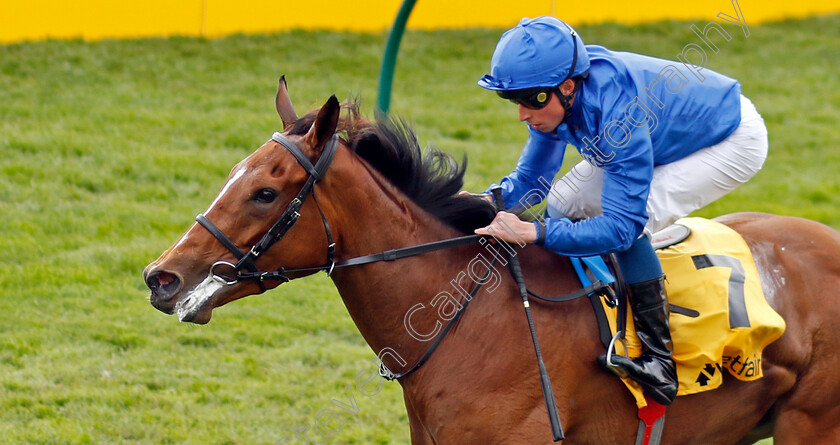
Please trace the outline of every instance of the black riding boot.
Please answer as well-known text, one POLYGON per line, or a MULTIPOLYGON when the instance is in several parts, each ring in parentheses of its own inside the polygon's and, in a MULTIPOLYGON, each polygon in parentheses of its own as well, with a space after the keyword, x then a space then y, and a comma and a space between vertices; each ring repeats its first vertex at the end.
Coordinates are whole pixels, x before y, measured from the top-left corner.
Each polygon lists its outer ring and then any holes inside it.
MULTIPOLYGON (((629 284, 629 298, 637 335, 647 350, 639 357, 632 360, 615 353, 611 358, 612 363, 620 368, 619 370, 607 368, 621 376, 623 370, 630 379, 639 383, 646 394, 659 403, 669 405, 676 397, 678 385, 675 363, 672 358, 672 344, 668 319, 669 313, 667 298, 664 285, 664 276, 651 280, 629 284)), ((606 366, 606 355, 602 355, 597 359, 602 366, 606 366)))

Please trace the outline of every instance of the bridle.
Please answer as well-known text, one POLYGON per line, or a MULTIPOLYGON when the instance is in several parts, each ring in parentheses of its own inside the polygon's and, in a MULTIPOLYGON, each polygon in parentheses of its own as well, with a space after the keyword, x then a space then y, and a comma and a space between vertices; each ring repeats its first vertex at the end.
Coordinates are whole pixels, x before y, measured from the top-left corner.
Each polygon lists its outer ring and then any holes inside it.
POLYGON ((264 281, 276 281, 287 282, 291 280, 290 274, 305 272, 324 271, 329 276, 335 268, 359 265, 382 261, 390 261, 476 242, 486 236, 480 235, 469 235, 384 251, 379 253, 356 257, 336 262, 334 258, 335 254, 335 245, 329 224, 316 198, 314 185, 322 179, 332 161, 338 146, 338 136, 334 135, 327 143, 320 157, 314 166, 296 144, 280 133, 275 132, 271 138, 287 149, 307 172, 309 176, 306 182, 278 219, 256 244, 247 252, 243 251, 203 214, 197 215, 196 221, 210 232, 238 260, 235 264, 225 260, 216 261, 209 269, 210 276, 219 283, 230 286, 245 281, 255 281, 263 293, 267 290, 264 281), (280 240, 295 223, 300 216, 300 209, 310 193, 320 214, 327 238, 326 263, 320 266, 291 269, 280 268, 273 271, 260 271, 255 262, 263 253, 280 240), (234 277, 223 275, 218 269, 222 267, 230 269, 235 273, 234 277))
POLYGON ((269 280, 291 281, 285 273, 292 272, 282 269, 270 272, 261 272, 254 262, 272 246, 283 238, 287 232, 297 221, 300 216, 300 209, 307 198, 311 194, 320 213, 327 237, 326 266, 295 270, 325 270, 329 276, 335 266, 334 258, 335 246, 329 225, 315 195, 314 185, 323 178, 334 157, 338 144, 338 136, 334 135, 326 144, 322 153, 314 166, 295 143, 279 132, 275 132, 271 139, 285 147, 308 173, 308 178, 295 197, 291 201, 278 219, 263 236, 248 252, 243 252, 216 226, 203 214, 197 215, 196 221, 205 228, 226 248, 237 258, 236 264, 226 261, 217 261, 210 268, 210 274, 214 280, 226 285, 232 285, 242 281, 254 281, 265 291, 264 281, 269 280), (217 272, 220 267, 231 268, 236 274, 234 279, 217 272))

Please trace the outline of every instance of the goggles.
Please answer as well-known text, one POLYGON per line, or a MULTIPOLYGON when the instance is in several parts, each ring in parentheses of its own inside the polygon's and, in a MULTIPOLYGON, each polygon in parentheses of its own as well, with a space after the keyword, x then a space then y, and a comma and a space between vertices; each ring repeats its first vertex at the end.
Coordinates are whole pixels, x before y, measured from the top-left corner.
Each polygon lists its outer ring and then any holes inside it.
POLYGON ((514 103, 522 105, 527 108, 536 110, 544 108, 550 100, 552 93, 560 95, 558 87, 536 87, 513 90, 498 90, 496 94, 503 99, 509 100, 514 103))

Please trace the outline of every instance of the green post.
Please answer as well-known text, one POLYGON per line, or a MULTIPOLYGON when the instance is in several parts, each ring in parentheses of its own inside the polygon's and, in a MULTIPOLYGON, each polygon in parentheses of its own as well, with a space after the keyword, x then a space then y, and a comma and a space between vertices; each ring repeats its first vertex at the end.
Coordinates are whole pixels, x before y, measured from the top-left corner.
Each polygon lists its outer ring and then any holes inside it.
POLYGON ((397 56, 401 39, 405 29, 406 23, 417 0, 404 0, 396 17, 388 38, 382 63, 380 73, 377 103, 377 112, 388 113, 390 105, 390 97, 397 56))

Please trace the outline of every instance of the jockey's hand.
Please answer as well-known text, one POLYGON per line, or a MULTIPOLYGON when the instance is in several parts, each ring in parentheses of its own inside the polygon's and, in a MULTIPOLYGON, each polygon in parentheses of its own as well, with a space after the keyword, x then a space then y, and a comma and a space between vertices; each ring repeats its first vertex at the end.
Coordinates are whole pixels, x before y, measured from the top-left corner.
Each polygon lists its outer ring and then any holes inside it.
POLYGON ((533 223, 523 221, 517 216, 511 213, 500 211, 488 227, 476 229, 474 233, 484 235, 490 235, 508 242, 519 243, 524 242, 528 244, 533 244, 537 238, 536 228, 533 223))
POLYGON ((478 197, 486 200, 491 203, 493 203, 493 198, 490 194, 484 193, 472 193, 468 191, 461 191, 456 195, 460 197, 471 196, 473 196, 478 197))

